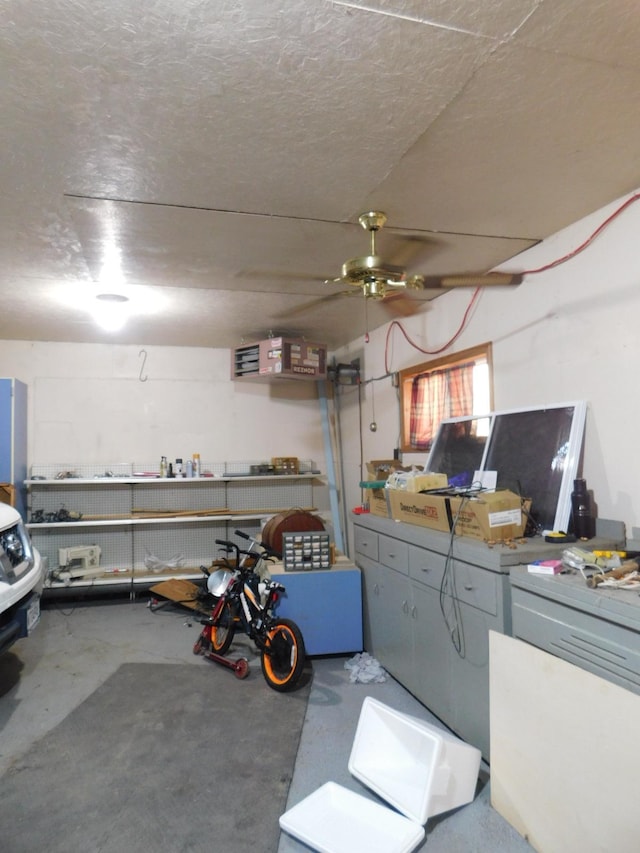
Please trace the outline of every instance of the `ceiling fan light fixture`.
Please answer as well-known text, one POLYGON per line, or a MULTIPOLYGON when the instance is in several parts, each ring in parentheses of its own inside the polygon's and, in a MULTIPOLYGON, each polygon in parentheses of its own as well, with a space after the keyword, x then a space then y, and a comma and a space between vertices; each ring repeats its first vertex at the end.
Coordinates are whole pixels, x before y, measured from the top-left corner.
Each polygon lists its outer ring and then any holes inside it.
POLYGON ((387 292, 387 282, 385 279, 377 277, 369 277, 360 282, 364 296, 375 300, 383 299, 387 292))

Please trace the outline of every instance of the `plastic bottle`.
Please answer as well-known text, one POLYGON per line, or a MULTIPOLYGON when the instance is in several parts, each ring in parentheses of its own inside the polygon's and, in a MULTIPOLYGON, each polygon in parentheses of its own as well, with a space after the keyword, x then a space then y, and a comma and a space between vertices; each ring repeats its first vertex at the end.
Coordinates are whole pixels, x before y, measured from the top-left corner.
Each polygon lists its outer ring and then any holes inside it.
POLYGON ((191 459, 187 459, 186 466, 186 476, 187 478, 191 478, 194 476, 193 471, 193 463, 191 459))
POLYGON ((175 461, 174 472, 175 478, 179 478, 183 477, 182 458, 177 458, 175 461))
POLYGON ((593 512, 592 502, 587 487, 585 479, 576 479, 574 482, 574 488, 571 498, 572 510, 573 532, 577 538, 585 540, 592 539, 595 535, 595 518, 593 512))
POLYGON ((160 478, 166 478, 168 473, 167 457, 162 455, 160 463, 160 478))
POLYGON ((193 453, 193 477, 201 477, 201 472, 200 453, 193 453))

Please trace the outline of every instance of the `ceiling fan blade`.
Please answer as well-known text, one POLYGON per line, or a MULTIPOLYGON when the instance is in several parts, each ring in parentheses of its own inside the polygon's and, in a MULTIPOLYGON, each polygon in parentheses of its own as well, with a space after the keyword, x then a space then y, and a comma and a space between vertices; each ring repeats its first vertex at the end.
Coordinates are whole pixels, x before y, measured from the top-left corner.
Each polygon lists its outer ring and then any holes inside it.
POLYGON ((249 269, 240 271, 235 275, 238 278, 253 280, 277 280, 284 281, 286 280, 299 281, 325 282, 326 276, 324 277, 307 273, 299 273, 287 271, 261 270, 249 269))
POLYGON ((408 288, 428 290, 429 289, 453 289, 459 287, 471 288, 491 286, 513 286, 521 284, 523 280, 523 274, 513 273, 492 272, 481 274, 466 273, 436 276, 425 276, 417 275, 410 278, 407 283, 408 288))
POLYGON ((426 262, 440 247, 441 243, 434 235, 418 234, 402 234, 389 227, 389 234, 385 244, 385 254, 393 264, 405 268, 420 268, 422 262, 426 262))
POLYGON ((327 295, 293 307, 286 310, 280 313, 280 317, 287 318, 292 317, 315 309, 319 306, 343 297, 361 296, 360 292, 355 290, 333 292, 327 295))
POLYGON ((391 317, 407 317, 415 315, 426 303, 418 299, 404 289, 388 292, 381 301, 382 306, 391 317))

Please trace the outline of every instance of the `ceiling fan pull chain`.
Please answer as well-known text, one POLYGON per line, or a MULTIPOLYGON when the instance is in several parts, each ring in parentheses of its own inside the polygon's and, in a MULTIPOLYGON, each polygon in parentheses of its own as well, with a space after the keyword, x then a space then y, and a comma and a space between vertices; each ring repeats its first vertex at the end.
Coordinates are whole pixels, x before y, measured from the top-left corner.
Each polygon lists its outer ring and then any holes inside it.
POLYGON ((375 402, 374 385, 372 380, 370 384, 371 390, 371 403, 372 419, 370 423, 369 428, 371 432, 377 432, 377 424, 375 416, 375 402))

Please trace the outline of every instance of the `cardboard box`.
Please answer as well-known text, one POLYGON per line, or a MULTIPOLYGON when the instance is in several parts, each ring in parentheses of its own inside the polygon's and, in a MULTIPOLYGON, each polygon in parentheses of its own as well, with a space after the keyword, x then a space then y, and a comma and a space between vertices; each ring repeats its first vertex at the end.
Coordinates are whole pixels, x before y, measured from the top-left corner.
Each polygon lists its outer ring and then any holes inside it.
MULTIPOLYGON (((368 503, 370 514, 390 519, 391 515, 387 498, 387 491, 382 485, 377 487, 365 489, 365 501, 368 503)), ((387 459, 383 460, 372 460, 366 464, 369 482, 384 483, 387 479, 390 472, 397 470, 409 470, 402 467, 399 461, 394 459, 387 459)))
POLYGON ((365 489, 365 500, 368 506, 370 514, 386 518, 391 518, 390 508, 387 499, 387 489, 383 487, 381 488, 369 488, 365 489))
POLYGON ((416 494, 395 490, 387 490, 389 498, 391 517, 395 520, 422 526, 449 533, 455 522, 455 534, 486 541, 515 538, 522 536, 526 525, 526 517, 523 512, 521 498, 513 492, 506 490, 482 493, 472 498, 416 494))
POLYGON ((6 503, 15 508, 15 488, 12 484, 8 483, 0 483, 0 502, 6 503))
POLYGON ((387 459, 383 460, 373 460, 366 463, 368 476, 370 480, 375 481, 386 480, 390 472, 398 470, 407 471, 411 469, 402 466, 398 460, 394 459, 387 459))
POLYGON ((389 494, 391 517, 395 520, 417 525, 444 532, 450 532, 450 525, 448 512, 449 504, 449 499, 441 496, 416 494, 398 490, 387 490, 389 494))
POLYGON ((390 475, 387 481, 388 487, 408 492, 417 493, 437 489, 446 489, 448 486, 448 478, 446 474, 438 473, 403 472, 398 473, 397 478, 390 475))

